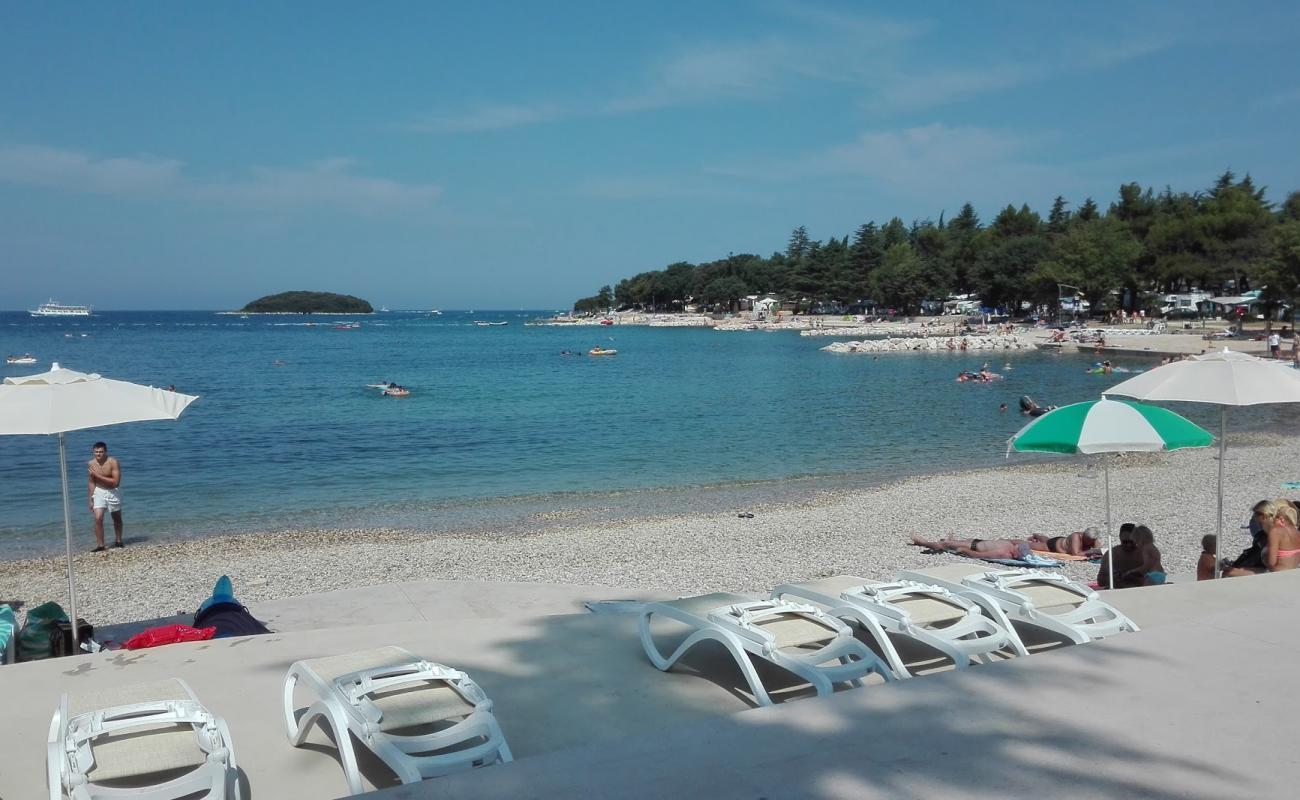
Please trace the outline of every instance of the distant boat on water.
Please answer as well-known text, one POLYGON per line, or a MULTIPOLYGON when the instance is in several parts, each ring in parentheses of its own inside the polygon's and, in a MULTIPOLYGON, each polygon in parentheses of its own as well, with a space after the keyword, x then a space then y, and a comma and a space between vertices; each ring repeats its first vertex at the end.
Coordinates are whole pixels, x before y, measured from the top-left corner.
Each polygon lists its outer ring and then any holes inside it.
POLYGON ((16 355, 7 356, 6 361, 7 364, 18 365, 31 365, 37 363, 37 359, 30 354, 16 355))
POLYGON ((51 316, 58 317, 86 317, 91 316, 91 307, 83 305, 64 305, 52 299, 45 303, 41 304, 37 309, 29 310, 29 314, 34 317, 47 317, 51 316))
POLYGON ((433 309, 428 312, 428 313, 432 315, 442 315, 442 311, 438 309, 433 309))
POLYGON ((495 326, 505 326, 510 323, 507 321, 490 321, 480 320, 475 322, 475 325, 482 327, 495 326))

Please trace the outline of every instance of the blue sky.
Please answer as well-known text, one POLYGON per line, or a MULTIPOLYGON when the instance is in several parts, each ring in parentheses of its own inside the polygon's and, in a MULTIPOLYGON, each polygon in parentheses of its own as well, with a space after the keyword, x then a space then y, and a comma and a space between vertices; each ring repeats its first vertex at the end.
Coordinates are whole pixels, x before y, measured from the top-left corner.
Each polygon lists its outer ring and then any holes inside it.
POLYGON ((230 308, 262 294, 300 288, 352 293, 394 308, 562 308, 606 283, 670 263, 782 250, 792 227, 805 224, 815 239, 845 235, 867 220, 933 218, 970 200, 986 221, 1009 201, 1045 210, 1058 193, 1076 205, 1090 195, 1106 206, 1124 181, 1196 191, 1227 168, 1254 175, 1276 201, 1299 187, 1300 7, 1293 3, 935 3, 665 2, 443 3, 0 4, 0 263, 5 264, 2 308, 19 309, 52 297, 106 309, 230 308))

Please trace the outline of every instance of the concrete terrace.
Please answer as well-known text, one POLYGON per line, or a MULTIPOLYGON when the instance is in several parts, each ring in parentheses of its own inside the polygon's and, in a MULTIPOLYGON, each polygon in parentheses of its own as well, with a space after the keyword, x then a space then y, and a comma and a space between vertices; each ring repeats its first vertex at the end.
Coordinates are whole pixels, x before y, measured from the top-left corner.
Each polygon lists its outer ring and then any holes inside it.
POLYGON ((640 650, 634 614, 587 614, 580 602, 619 596, 608 588, 453 582, 398 584, 266 603, 252 608, 279 633, 0 667, 0 695, 6 698, 0 741, 0 798, 44 796, 44 740, 59 694, 174 676, 188 680, 204 703, 229 721, 248 798, 341 797, 347 789, 332 745, 318 730, 303 750, 288 746, 278 701, 284 672, 294 660, 392 644, 469 671, 490 695, 517 762, 399 788, 373 759, 361 767, 377 798, 709 797, 824 798, 972 797, 1159 798, 1292 797, 1298 754, 1293 739, 1300 702, 1289 680, 1300 660, 1300 572, 1114 592, 1106 597, 1140 623, 1143 631, 1083 646, 1061 647, 1024 658, 837 693, 827 698, 800 697, 767 709, 751 708, 734 665, 704 650, 668 675, 653 669, 640 650))

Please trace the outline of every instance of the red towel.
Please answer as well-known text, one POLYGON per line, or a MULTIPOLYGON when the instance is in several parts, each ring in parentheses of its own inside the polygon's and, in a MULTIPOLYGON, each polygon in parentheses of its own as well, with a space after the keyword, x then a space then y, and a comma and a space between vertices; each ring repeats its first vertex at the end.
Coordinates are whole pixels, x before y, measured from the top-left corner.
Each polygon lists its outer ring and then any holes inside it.
POLYGON ((216 633, 216 627, 198 629, 182 624, 173 624, 147 629, 133 636, 125 642, 124 647, 129 650, 141 649, 182 642, 210 640, 216 633))

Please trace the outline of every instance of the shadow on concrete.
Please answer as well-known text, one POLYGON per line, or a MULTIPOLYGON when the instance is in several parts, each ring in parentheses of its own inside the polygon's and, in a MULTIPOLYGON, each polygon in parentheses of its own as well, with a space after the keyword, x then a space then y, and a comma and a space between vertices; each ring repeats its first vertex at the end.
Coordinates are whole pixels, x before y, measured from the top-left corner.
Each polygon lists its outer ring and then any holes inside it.
POLYGON ((1151 710, 1169 706, 1150 697, 1154 681, 1190 665, 1158 653, 1095 643, 896 682, 836 692, 828 698, 806 698, 807 690, 785 681, 786 703, 741 713, 736 701, 753 705, 735 664, 723 649, 702 647, 666 674, 647 661, 635 636, 636 616, 626 615, 627 636, 583 639, 583 618, 557 617, 536 620, 534 635, 500 644, 517 668, 506 671, 464 665, 496 701, 498 716, 520 762, 402 788, 401 797, 497 797, 596 796, 615 789, 626 797, 869 797, 1026 796, 1136 797, 1172 800, 1251 795, 1252 774, 1183 754, 1163 738, 1151 710), (585 689, 548 700, 565 705, 551 714, 510 706, 522 694, 547 695, 549 674, 580 672, 585 689))

